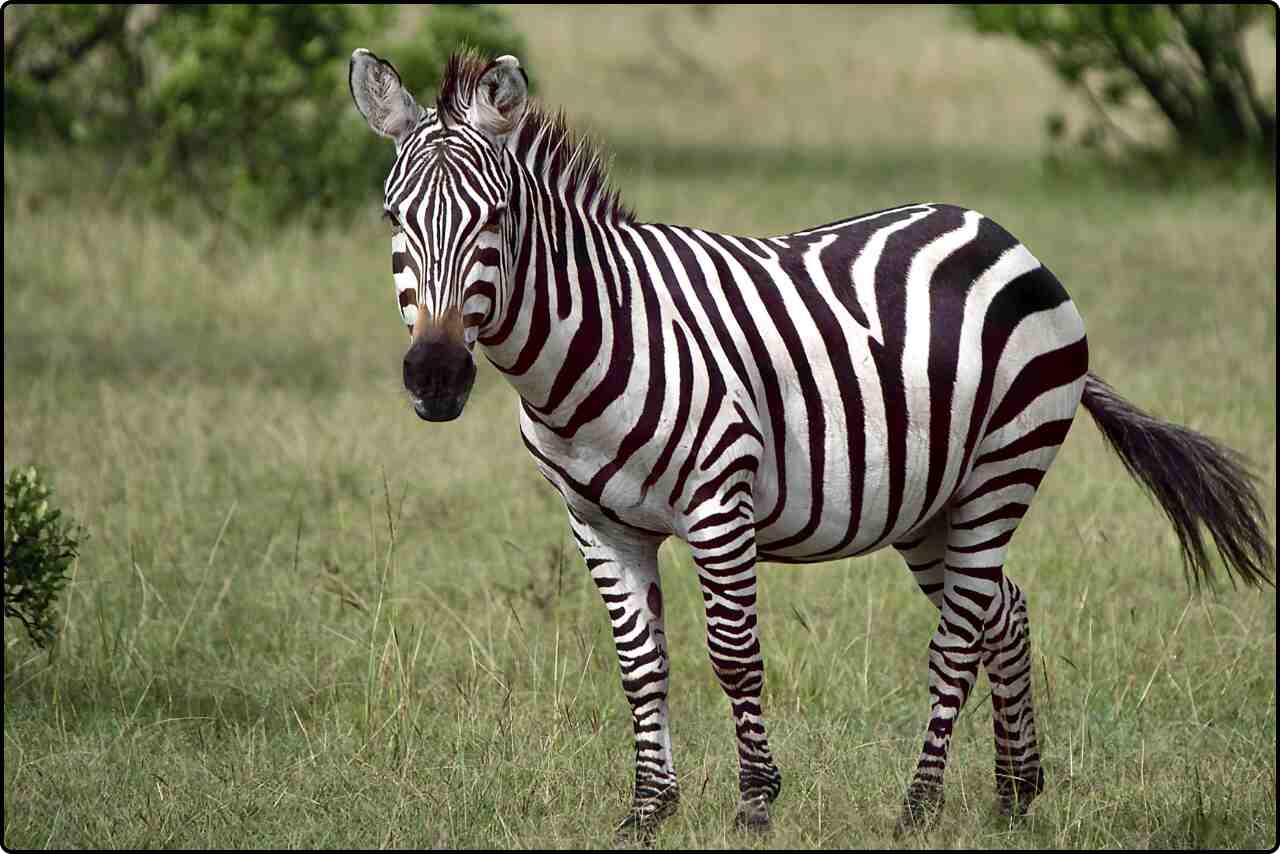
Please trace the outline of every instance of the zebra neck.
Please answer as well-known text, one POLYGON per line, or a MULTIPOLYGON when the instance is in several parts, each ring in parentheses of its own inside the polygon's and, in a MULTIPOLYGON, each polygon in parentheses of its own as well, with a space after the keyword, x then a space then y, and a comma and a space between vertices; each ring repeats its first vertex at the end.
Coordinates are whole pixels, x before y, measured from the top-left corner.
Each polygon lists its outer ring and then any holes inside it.
POLYGON ((637 274, 632 258, 636 239, 631 224, 607 220, 595 210, 583 210, 537 184, 521 195, 517 227, 508 236, 509 276, 498 313, 479 336, 488 358, 519 393, 530 416, 567 438, 602 412, 636 382, 635 369, 646 361, 637 357, 633 324, 637 322, 632 306, 643 299, 644 277, 637 274))

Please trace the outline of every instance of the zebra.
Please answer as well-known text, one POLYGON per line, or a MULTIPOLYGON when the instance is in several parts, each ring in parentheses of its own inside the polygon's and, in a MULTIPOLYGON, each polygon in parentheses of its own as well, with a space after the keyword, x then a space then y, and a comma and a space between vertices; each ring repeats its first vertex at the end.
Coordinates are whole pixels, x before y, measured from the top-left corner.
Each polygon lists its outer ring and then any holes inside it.
POLYGON ((528 98, 528 76, 516 58, 457 52, 447 61, 434 107, 418 105, 391 63, 362 48, 352 53, 348 80, 355 105, 373 131, 394 141, 395 159, 384 185, 384 214, 392 223, 392 266, 398 304, 410 335, 402 379, 417 416, 436 423, 460 416, 474 382, 476 346, 518 392, 520 434, 541 473, 563 497, 573 537, 606 607, 634 729, 634 795, 618 831, 648 833, 680 803, 668 713, 669 664, 657 554, 663 540, 676 536, 690 547, 704 602, 707 646, 713 670, 731 705, 739 761, 738 824, 765 829, 783 779, 769 748, 761 703, 763 668, 757 612, 757 562, 807 563, 896 549, 939 616, 928 650, 929 717, 921 753, 896 828, 927 828, 943 805, 943 778, 953 726, 983 666, 993 690, 996 795, 1003 814, 1021 816, 1045 784, 1035 729, 1026 596, 1005 570, 1008 545, 1082 404, 1128 471, 1150 492, 1173 524, 1190 582, 1213 581, 1202 525, 1210 532, 1233 583, 1274 584, 1274 556, 1255 476, 1237 453, 1196 432, 1147 415, 1090 372, 1084 322, 1059 280, 1006 230, 978 212, 942 203, 906 204, 767 239, 737 237, 695 228, 640 222, 612 187, 597 146, 528 98))

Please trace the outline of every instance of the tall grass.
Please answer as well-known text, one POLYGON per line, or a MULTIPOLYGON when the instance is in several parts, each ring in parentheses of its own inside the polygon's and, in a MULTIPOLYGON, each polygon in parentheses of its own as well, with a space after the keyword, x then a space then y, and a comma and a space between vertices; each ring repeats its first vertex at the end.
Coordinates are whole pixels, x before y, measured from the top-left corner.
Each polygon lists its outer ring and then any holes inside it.
MULTIPOLYGON (((89 188, 49 195, 40 164, 7 154, 4 232, 4 464, 48 464, 62 502, 92 533, 65 594, 61 640, 53 655, 37 652, 5 626, 4 844, 9 847, 598 847, 626 806, 632 772, 630 723, 604 611, 568 536, 559 499, 537 474, 518 440, 514 394, 486 367, 461 421, 429 429, 411 414, 398 382, 405 335, 396 315, 375 186, 343 226, 249 245, 216 233, 216 223, 136 212, 89 188)), ((525 61, 544 99, 591 123, 617 153, 614 178, 643 218, 767 235, 902 201, 931 199, 975 206, 1011 229, 1065 282, 1088 324, 1093 368, 1143 408, 1219 437, 1255 460, 1275 519, 1275 184, 1151 187, 1093 170, 1057 176, 1043 167, 1040 116, 1067 97, 1028 54, 957 31, 943 10, 717 10, 705 28, 688 10, 512 9, 532 48, 525 61), (711 72, 708 81, 675 87, 675 44, 711 72)), ((965 847, 1272 847, 1276 841, 1276 597, 1248 589, 1193 598, 1183 585, 1173 533, 1084 420, 1074 428, 1012 548, 1010 570, 1029 596, 1037 705, 1050 786, 1025 821, 1011 825, 994 814, 990 709, 983 680, 957 727, 946 814, 935 834, 905 844, 965 847)), ((668 847, 885 846, 923 734, 931 610, 893 554, 811 567, 764 566, 761 596, 770 738, 786 778, 772 836, 756 840, 731 829, 737 778, 728 709, 705 658, 697 583, 683 545, 662 549, 672 666, 674 739, 685 804, 656 841, 668 847)))

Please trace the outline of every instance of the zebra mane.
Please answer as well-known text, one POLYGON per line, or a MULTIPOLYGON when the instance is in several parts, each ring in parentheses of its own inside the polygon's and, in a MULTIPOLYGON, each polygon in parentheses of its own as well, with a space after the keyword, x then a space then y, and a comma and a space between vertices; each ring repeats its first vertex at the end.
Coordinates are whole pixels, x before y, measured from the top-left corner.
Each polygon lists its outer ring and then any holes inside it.
MULTIPOLYGON (((572 207, 591 212, 609 222, 635 223, 635 214, 621 199, 617 190, 611 186, 607 168, 598 143, 588 135, 569 127, 562 109, 550 113, 535 101, 530 101, 520 124, 507 140, 507 149, 519 158, 544 187, 572 207)), ((472 102, 476 86, 491 64, 490 60, 474 49, 466 48, 453 53, 446 64, 437 100, 437 109, 448 115, 450 120, 462 122, 472 102)))

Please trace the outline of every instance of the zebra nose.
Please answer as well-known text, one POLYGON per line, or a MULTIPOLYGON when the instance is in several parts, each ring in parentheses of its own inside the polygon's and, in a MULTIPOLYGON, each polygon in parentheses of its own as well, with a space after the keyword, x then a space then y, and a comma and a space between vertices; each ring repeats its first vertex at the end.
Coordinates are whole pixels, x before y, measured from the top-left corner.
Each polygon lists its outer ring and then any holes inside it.
POLYGON ((435 340, 417 339, 404 356, 404 385, 412 398, 415 410, 424 420, 437 421, 451 420, 459 415, 469 395, 476 373, 475 365, 470 352, 463 346, 450 340, 435 340))

